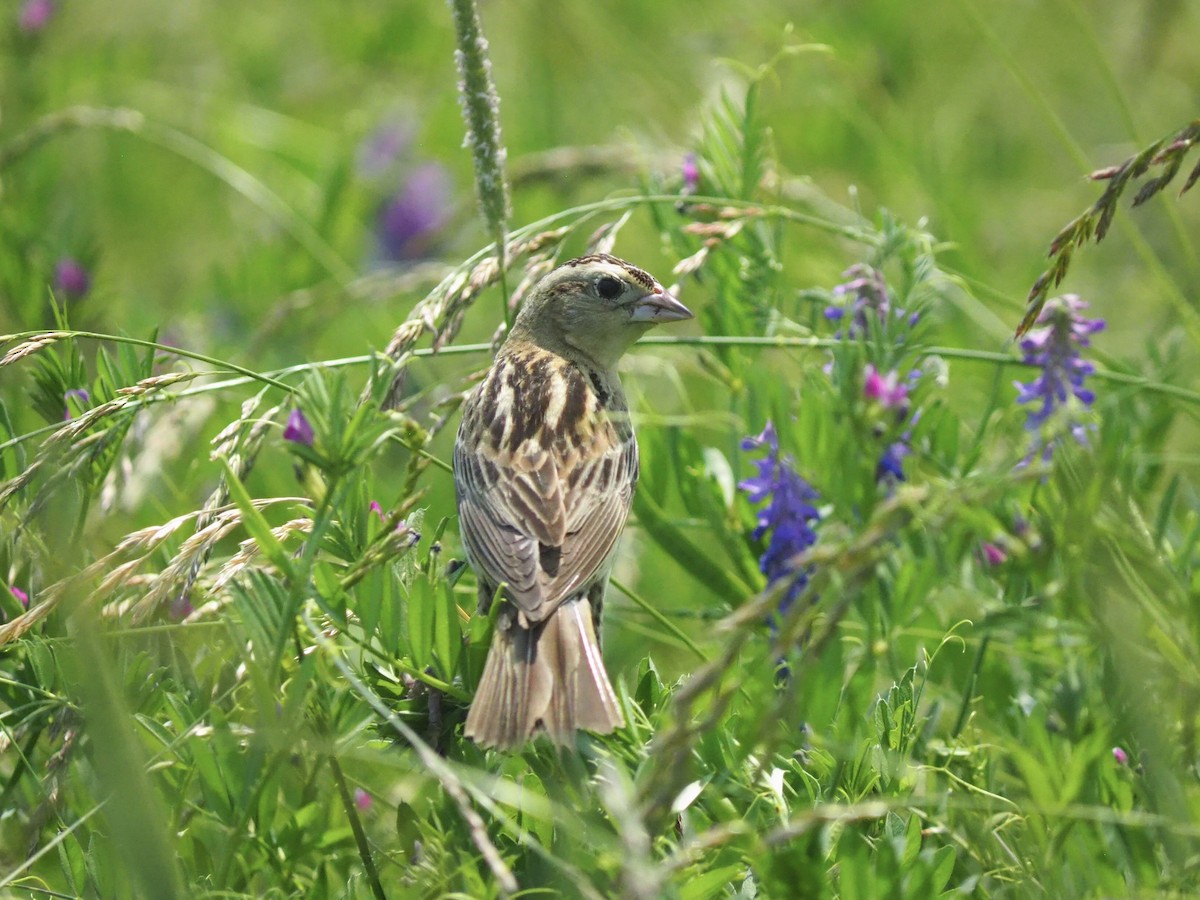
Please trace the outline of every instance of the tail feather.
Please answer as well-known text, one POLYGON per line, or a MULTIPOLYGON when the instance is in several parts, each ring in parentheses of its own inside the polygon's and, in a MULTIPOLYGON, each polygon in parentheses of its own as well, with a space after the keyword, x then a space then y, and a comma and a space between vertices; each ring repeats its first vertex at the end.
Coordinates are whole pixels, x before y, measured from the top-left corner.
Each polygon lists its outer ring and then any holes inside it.
POLYGON ((482 745, 507 749, 522 744, 542 729, 557 745, 573 744, 576 729, 607 733, 623 725, 623 716, 601 658, 590 606, 582 596, 563 603, 545 621, 523 628, 515 616, 500 616, 479 687, 467 717, 465 734, 482 745))

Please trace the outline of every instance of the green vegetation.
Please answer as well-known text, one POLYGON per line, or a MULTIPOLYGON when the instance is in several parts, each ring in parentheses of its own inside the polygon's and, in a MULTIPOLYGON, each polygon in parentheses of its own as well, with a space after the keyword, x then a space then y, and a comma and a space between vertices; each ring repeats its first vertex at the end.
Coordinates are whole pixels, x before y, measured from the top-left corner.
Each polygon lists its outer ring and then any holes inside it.
POLYGON ((1182 3, 724 3, 484 4, 479 11, 491 61, 453 56, 472 3, 98 4, 25 0, 0 28, 0 893, 38 897, 870 897, 1189 896, 1200 889, 1200 497, 1196 197, 1175 198, 1194 165, 1197 8, 1182 3), (625 710, 626 728, 563 753, 541 741, 513 755, 482 751, 461 735, 492 625, 474 612, 474 578, 461 561, 449 460, 460 406, 518 297, 556 261, 607 248, 675 286, 697 321, 647 339, 623 364, 641 444, 642 477, 605 608, 605 657, 625 710), (487 102, 458 109, 460 70, 487 102))

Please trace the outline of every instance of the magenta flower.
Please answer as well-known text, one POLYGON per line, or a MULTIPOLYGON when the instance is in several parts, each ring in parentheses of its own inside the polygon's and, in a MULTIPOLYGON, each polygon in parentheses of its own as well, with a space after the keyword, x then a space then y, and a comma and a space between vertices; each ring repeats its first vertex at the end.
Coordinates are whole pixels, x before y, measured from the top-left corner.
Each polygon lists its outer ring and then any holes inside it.
POLYGON ((695 153, 688 153, 684 158, 681 169, 683 180, 683 185, 681 193, 686 196, 696 193, 699 185, 700 173, 696 155, 695 153))
POLYGON ((33 34, 41 31, 47 26, 55 11, 55 3, 51 0, 28 0, 22 6, 19 14, 18 23, 20 30, 27 34, 33 34))
POLYGON ((89 292, 91 285, 91 278, 86 269, 76 260, 72 258, 66 257, 59 260, 55 269, 54 285, 57 293, 67 298, 75 300, 82 298, 89 292))
POLYGON ((300 409, 296 407, 291 411, 283 433, 284 440, 312 447, 315 438, 312 426, 300 409))
POLYGON ((353 794, 354 803, 359 812, 366 812, 373 806, 373 798, 369 793, 360 787, 355 787, 353 794))
POLYGON ((29 604, 29 597, 27 593, 21 589, 15 586, 10 586, 9 591, 24 607, 28 608, 29 604))
POLYGON ((981 548, 983 559, 988 566, 997 566, 1003 563, 1007 560, 1007 554, 1004 549, 995 543, 985 542, 981 548))
POLYGON ((1129 757, 1126 751, 1119 746, 1114 746, 1112 749, 1112 754, 1116 762, 1120 765, 1125 766, 1129 765, 1129 757))
POLYGON ((886 409, 905 409, 908 404, 908 386, 900 381, 898 372, 894 370, 888 372, 886 376, 880 374, 873 364, 867 364, 864 375, 863 393, 867 399, 877 401, 886 409))

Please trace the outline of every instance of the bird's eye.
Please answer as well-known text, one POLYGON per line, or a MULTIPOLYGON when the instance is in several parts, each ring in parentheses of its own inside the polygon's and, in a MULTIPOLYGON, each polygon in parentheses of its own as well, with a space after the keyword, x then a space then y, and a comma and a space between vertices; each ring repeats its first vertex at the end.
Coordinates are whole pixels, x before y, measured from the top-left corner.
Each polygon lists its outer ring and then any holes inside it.
POLYGON ((597 281, 596 286, 597 292, 600 297, 606 300, 615 300, 622 292, 623 288, 622 284, 617 278, 607 275, 602 277, 597 281))

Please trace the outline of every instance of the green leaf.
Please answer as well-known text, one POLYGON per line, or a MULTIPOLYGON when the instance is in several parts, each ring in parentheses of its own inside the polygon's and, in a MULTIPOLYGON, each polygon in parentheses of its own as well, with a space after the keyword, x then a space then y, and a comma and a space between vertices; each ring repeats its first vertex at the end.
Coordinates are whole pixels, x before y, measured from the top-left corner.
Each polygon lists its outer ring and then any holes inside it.
POLYGON ((705 900, 726 894, 726 889, 745 878, 746 866, 742 864, 736 864, 713 869, 698 875, 694 870, 685 873, 686 881, 678 889, 679 900, 705 900))
POLYGON ((435 601, 433 588, 428 577, 422 574, 417 576, 409 586, 406 601, 408 640, 408 646, 413 665, 422 671, 433 663, 435 601))
POLYGON ((922 845, 922 825, 920 817, 914 814, 909 817, 906 830, 904 835, 903 850, 900 860, 902 870, 907 869, 920 852, 922 845))
POLYGON ((938 893, 944 890, 952 875, 957 858, 955 848, 950 846, 943 846, 934 852, 931 880, 931 886, 933 893, 938 893))
POLYGON ((878 895, 875 890, 875 879, 871 876, 874 869, 871 859, 871 849, 865 839, 854 828, 847 828, 838 843, 839 878, 838 882, 841 900, 871 900, 878 895))
POLYGON ((377 573, 380 600, 381 614, 378 620, 380 641, 386 650, 405 656, 410 652, 410 648, 401 646, 405 619, 406 602, 401 587, 399 566, 392 566, 377 573))
POLYGON ((449 682, 454 677, 462 647, 462 634, 459 616, 452 587, 443 579, 438 579, 438 583, 433 586, 434 620, 433 654, 442 677, 449 682))
MULTIPOLYGON (((357 615, 365 637, 369 641, 375 634, 380 625, 384 605, 385 583, 394 577, 387 568, 375 568, 368 571, 352 590, 355 611, 357 615)), ((384 644, 394 648, 394 644, 384 644)))

